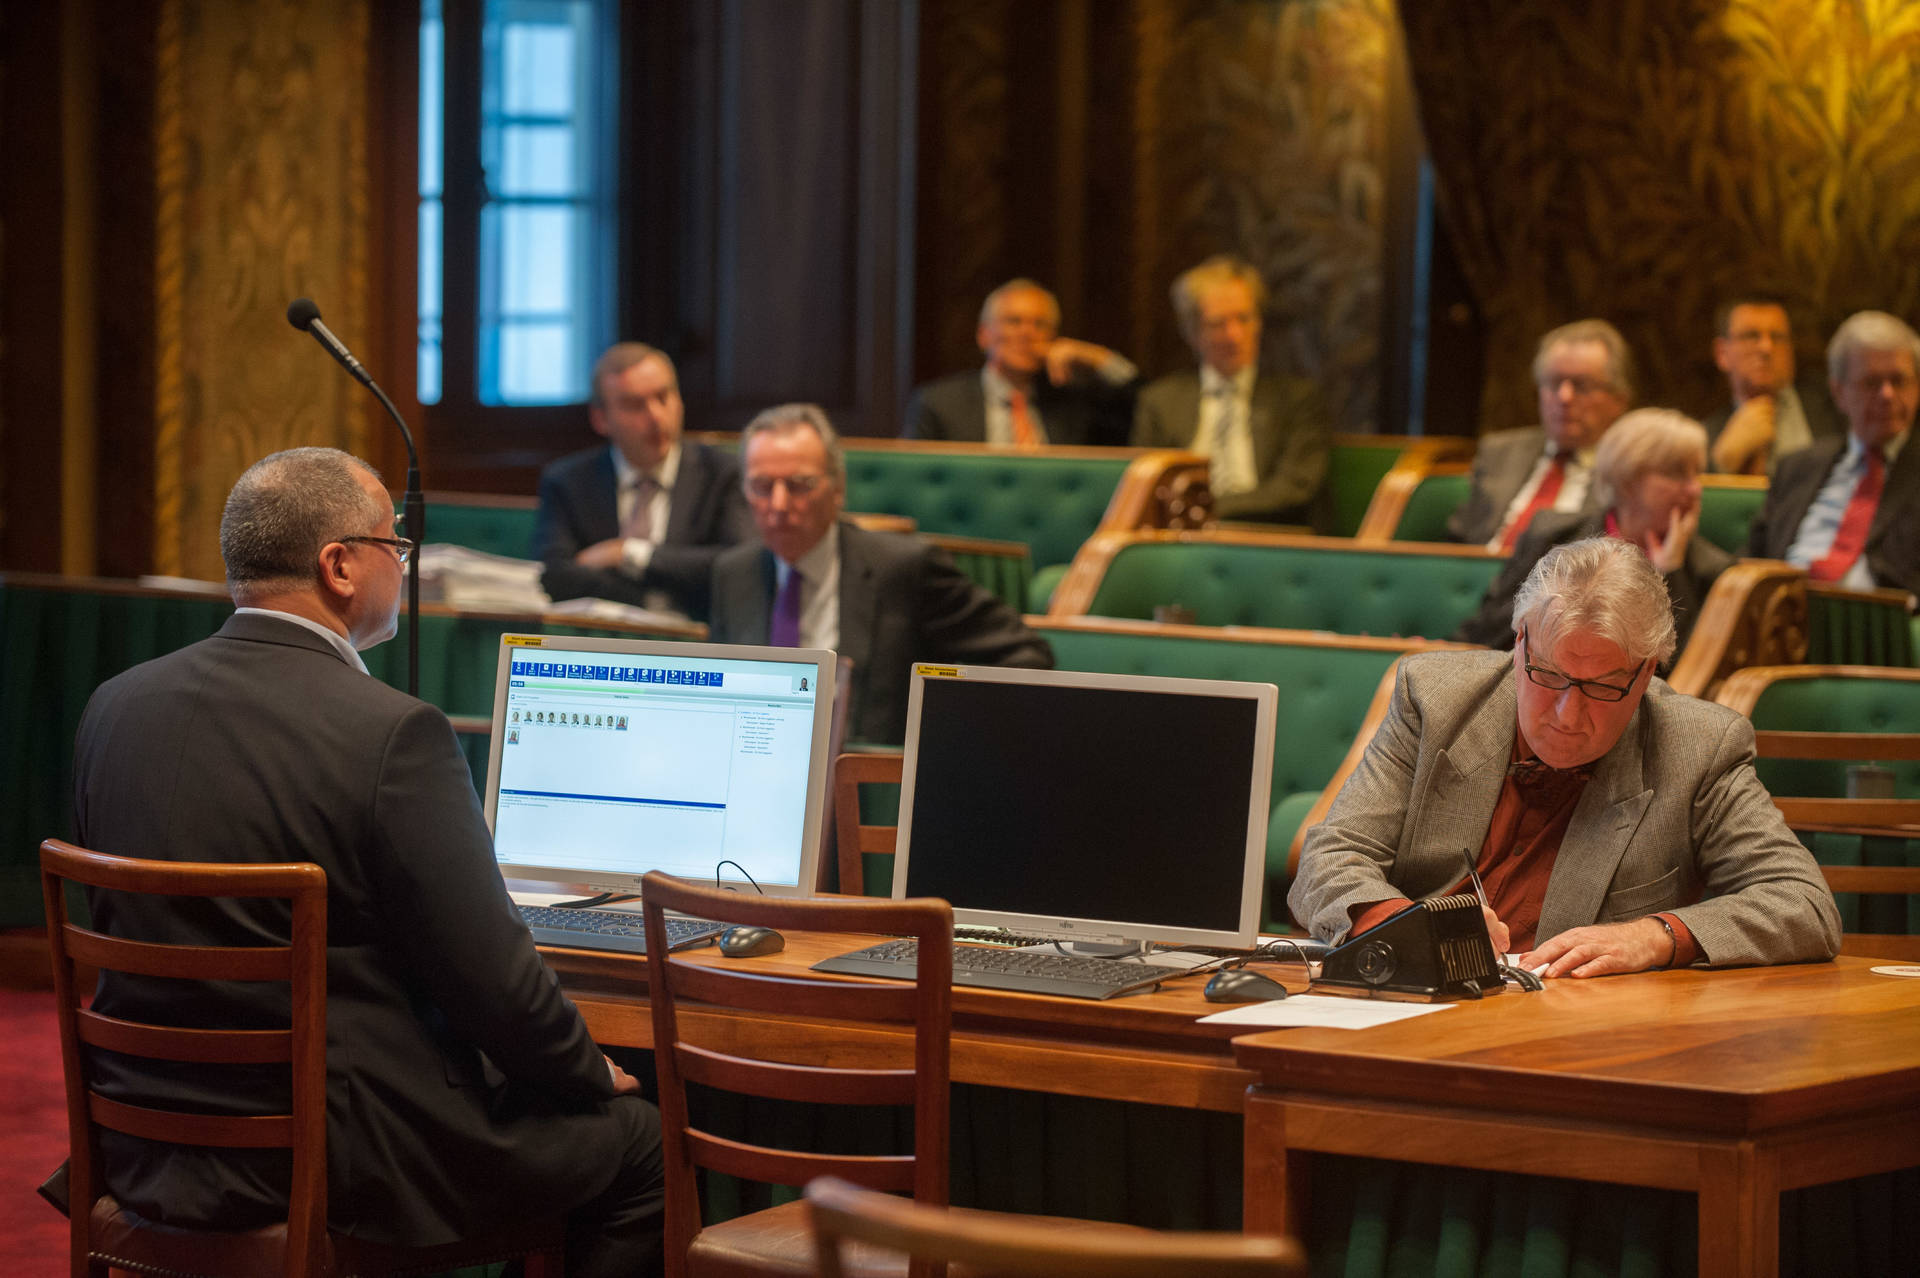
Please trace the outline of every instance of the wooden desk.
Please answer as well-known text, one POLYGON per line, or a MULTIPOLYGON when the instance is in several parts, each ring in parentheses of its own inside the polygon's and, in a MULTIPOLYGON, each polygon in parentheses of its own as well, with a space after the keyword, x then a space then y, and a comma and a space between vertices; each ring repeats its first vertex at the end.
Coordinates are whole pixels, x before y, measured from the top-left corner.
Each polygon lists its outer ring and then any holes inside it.
MULTIPOLYGON (((1195 976, 1158 991, 1101 1001, 955 987, 951 1068, 954 1081, 1012 1089, 1238 1113, 1255 1075, 1233 1062, 1230 1026, 1196 1024, 1197 1018, 1222 1009, 1201 997, 1205 977, 1195 976)), ((542 952, 600 1043, 642 1048, 653 1045, 643 958, 544 946, 542 952)), ((722 1042, 749 1034, 766 1050, 770 1026, 775 1032, 770 1050, 780 1059, 803 1063, 830 1055, 842 1065, 858 1058, 878 1062, 911 1042, 905 1030, 682 1007, 682 1018, 722 1042)), ((867 945, 875 938, 790 932, 782 954, 730 961, 711 949, 690 951, 693 962, 749 964, 788 974, 805 972, 813 962, 867 945)), ((1262 968, 1299 988, 1305 984, 1298 965, 1279 964, 1262 968)), ((863 980, 814 972, 821 979, 863 980)))
POLYGON ((1260 1077, 1247 1094, 1244 1193, 1246 1230, 1278 1233, 1304 1224, 1310 1152, 1325 1152, 1683 1190, 1699 1195, 1699 1274, 1770 1275, 1778 1272, 1780 1192, 1920 1164, 1920 980, 1872 975, 1876 960, 1844 958, 1830 964, 1718 971, 1681 971, 1552 983, 1544 993, 1500 997, 1368 1031, 1288 1030, 1238 1039, 1235 1058, 1260 1077))

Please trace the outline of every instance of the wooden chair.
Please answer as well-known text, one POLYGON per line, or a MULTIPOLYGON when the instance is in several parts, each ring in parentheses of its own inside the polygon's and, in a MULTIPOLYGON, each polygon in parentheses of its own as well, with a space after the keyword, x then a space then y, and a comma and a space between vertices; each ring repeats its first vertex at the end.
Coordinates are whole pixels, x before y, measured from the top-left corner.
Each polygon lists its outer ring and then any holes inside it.
MULTIPOLYGON (((1920 762, 1920 733, 1893 730, 1833 731, 1759 726, 1781 722, 1781 714, 1760 706, 1769 690, 1803 681, 1828 681, 1920 689, 1920 670, 1849 666, 1754 667, 1734 673, 1724 684, 1716 701, 1756 720, 1756 754, 1762 760, 1920 762)), ((1911 850, 1920 838, 1920 799, 1833 797, 1845 783, 1835 780, 1826 796, 1773 795, 1789 826, 1801 837, 1827 835, 1906 842, 1908 865, 1820 865, 1823 875, 1834 892, 1920 898, 1920 861, 1911 850)), ((1902 933, 1860 931, 1843 933, 1841 953, 1920 962, 1920 931, 1902 933)), ((1873 715, 1843 698, 1820 697, 1822 714, 1857 725, 1871 721, 1873 715)))
POLYGON ((1289 1239, 1214 1233, 1157 1233, 1119 1227, 1064 1230, 996 1212, 932 1208, 823 1177, 809 1185, 805 1193, 814 1234, 816 1261, 821 1278, 845 1278, 851 1271, 843 1262, 842 1245, 852 1242, 903 1253, 923 1261, 964 1262, 971 1270, 1014 1278, 1293 1278, 1308 1272, 1300 1247, 1289 1239))
POLYGON ((864 853, 893 853, 896 849, 898 827, 861 824, 860 786, 864 784, 900 784, 904 772, 902 754, 851 753, 838 755, 833 768, 832 795, 836 826, 836 848, 838 860, 838 892, 848 895, 864 895, 864 853))
POLYGON ((73 1278, 105 1278, 111 1268, 181 1278, 342 1278, 346 1275, 421 1274, 524 1257, 528 1276, 558 1276, 563 1248, 562 1221, 548 1221, 511 1233, 439 1247, 399 1248, 366 1243, 327 1231, 326 1146, 326 875, 317 865, 156 862, 114 857, 49 839, 41 845, 41 874, 65 1073, 70 1139, 69 1194, 73 1278), (105 1187, 96 1146, 100 1128, 185 1145, 289 1149, 293 1168, 287 1221, 248 1231, 191 1230, 155 1224, 124 1210, 105 1187), (237 947, 160 944, 115 938, 71 923, 66 909, 66 882, 119 892, 181 897, 274 898, 292 902, 292 934, 286 946, 237 947), (292 1022, 287 1030, 219 1030, 180 1028, 108 1018, 83 1007, 76 965, 147 977, 287 983, 292 1022), (289 1112, 252 1117, 166 1110, 123 1103, 92 1091, 88 1083, 84 1047, 151 1059, 216 1064, 288 1064, 291 1077, 289 1112))
MULTIPOLYGON (((664 911, 674 910, 705 918, 791 930, 901 934, 921 942, 915 983, 869 983, 776 974, 759 965, 723 966, 654 946, 647 957, 666 1179, 665 1252, 668 1278, 739 1278, 746 1275, 812 1275, 804 1203, 795 1201, 702 1228, 695 1169, 703 1168, 757 1182, 798 1187, 822 1175, 840 1176, 871 1188, 912 1193, 922 1204, 945 1205, 948 1193, 952 911, 943 900, 858 901, 770 898, 718 891, 651 873, 642 881, 646 925, 654 935, 664 935, 664 911), (844 1155, 796 1152, 724 1138, 692 1126, 686 1101, 689 1082, 760 1097, 850 1105, 912 1106, 914 1142, 912 1155, 844 1155), (697 1008, 682 1016, 682 1001, 755 1011, 859 1022, 906 1023, 915 1028, 911 1067, 812 1066, 779 1063, 776 1045, 742 1043, 734 1036, 699 1044, 697 1008)), ((892 1264, 871 1272, 933 1274, 932 1266, 892 1264)))

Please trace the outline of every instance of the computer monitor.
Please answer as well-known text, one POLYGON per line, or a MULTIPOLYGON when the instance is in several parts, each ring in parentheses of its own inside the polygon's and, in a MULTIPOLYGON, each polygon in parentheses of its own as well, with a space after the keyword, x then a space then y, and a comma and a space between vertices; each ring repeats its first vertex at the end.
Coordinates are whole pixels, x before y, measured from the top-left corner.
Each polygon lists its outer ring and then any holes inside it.
POLYGON ((769 894, 806 895, 813 891, 821 830, 835 666, 831 651, 699 644, 654 640, 507 634, 501 638, 484 806, 500 870, 508 878, 587 885, 599 891, 633 892, 651 870, 751 891, 748 879, 769 894))
POLYGON ((1277 690, 1267 684, 1052 671, 919 665, 912 674, 893 897, 942 897, 952 904, 956 922, 1073 940, 1089 951, 1154 942, 1249 947, 1258 938, 1277 690))

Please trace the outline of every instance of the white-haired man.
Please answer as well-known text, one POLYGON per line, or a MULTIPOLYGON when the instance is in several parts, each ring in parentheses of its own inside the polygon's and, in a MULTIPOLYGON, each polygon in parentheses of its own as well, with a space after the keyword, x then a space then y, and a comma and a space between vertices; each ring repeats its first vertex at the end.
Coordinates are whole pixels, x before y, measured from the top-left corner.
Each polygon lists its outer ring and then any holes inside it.
POLYGON ((1516 597, 1514 651, 1416 654, 1401 661, 1390 712, 1322 822, 1309 831, 1288 905, 1316 936, 1333 942, 1375 925, 1419 897, 1470 890, 1463 855, 1471 858, 1489 896, 1493 946, 1551 977, 1586 977, 1702 962, 1722 966, 1827 959, 1837 951, 1841 928, 1835 903, 1812 857, 1789 831, 1753 769, 1753 727, 1735 712, 1670 690, 1653 672, 1674 650, 1673 623, 1662 579, 1639 546, 1601 536, 1557 547, 1540 560, 1516 597))

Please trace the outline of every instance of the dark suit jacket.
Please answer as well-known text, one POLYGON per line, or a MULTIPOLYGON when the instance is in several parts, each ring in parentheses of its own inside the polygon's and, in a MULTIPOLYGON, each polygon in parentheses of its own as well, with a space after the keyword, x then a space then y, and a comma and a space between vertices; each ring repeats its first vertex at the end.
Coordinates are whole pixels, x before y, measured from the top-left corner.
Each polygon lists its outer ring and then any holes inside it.
MULTIPOLYGON (((904 740, 911 664, 917 661, 1050 668, 1054 660, 1048 643, 1030 631, 1006 604, 962 575, 944 552, 908 535, 866 531, 846 523, 840 524, 839 653, 852 659, 853 673, 848 718, 848 739, 894 744, 904 740)), ((777 575, 773 554, 759 546, 741 546, 724 553, 714 567, 712 640, 719 643, 766 644, 777 575)))
MULTIPOLYGON (((1479 612, 1451 636, 1452 640, 1502 649, 1512 649, 1515 640, 1512 618, 1515 596, 1533 568, 1553 547, 1605 533, 1605 512, 1587 514, 1545 511, 1535 516, 1514 547, 1512 555, 1483 598, 1479 612)), ((1718 576, 1734 562, 1734 557, 1697 534, 1689 541, 1685 563, 1664 577, 1672 600, 1678 644, 1677 652, 1683 650, 1706 597, 1718 576)))
MULTIPOLYGON (((1870 526, 1865 551, 1875 584, 1920 593, 1920 449, 1910 437, 1889 471, 1878 508, 1870 526)), ((1780 459, 1761 510, 1750 527, 1747 555, 1754 557, 1784 559, 1821 487, 1848 447, 1848 435, 1822 441, 1780 459)))
MULTIPOLYGON (((314 861, 328 873, 327 1009, 329 1216, 336 1229, 377 1241, 435 1244, 588 1201, 615 1175, 633 1127, 618 1119, 607 1069, 576 1009, 560 991, 505 892, 467 766, 443 713, 354 669, 318 635, 280 618, 236 614, 214 637, 132 669, 99 687, 86 709, 76 742, 77 840, 107 854, 165 860, 314 861)), ((206 1150, 118 1138, 106 1147, 106 1181, 140 1215, 190 1227, 247 1227, 284 1210, 288 1167, 283 1151, 206 1150)), ((234 900, 172 903, 93 892, 94 924, 118 935, 185 943, 288 937, 291 923, 284 903, 234 900)), ((287 1018, 285 986, 214 986, 111 975, 102 979, 96 1009, 185 1025, 264 1026, 287 1018)), ((245 1113, 286 1098, 285 1068, 165 1066, 102 1054, 98 1085, 117 1100, 164 1105, 192 1098, 245 1113)))
MULTIPOLYGON (((1096 377, 1059 387, 1041 379, 1032 398, 1051 445, 1123 445, 1138 382, 1115 386, 1096 377)), ((901 433, 902 438, 964 442, 986 442, 986 405, 980 370, 947 376, 914 389, 901 433)))
MULTIPOLYGON (((1262 373, 1256 378, 1251 399, 1250 427, 1258 482, 1253 490, 1228 496, 1215 495, 1214 510, 1218 518, 1306 524, 1324 532, 1331 527, 1332 504, 1326 487, 1330 445, 1329 416, 1314 385, 1303 380, 1262 373)), ((1197 370, 1172 373, 1145 386, 1136 404, 1131 443, 1138 447, 1190 449, 1200 418, 1201 381, 1197 370)))
POLYGON ((739 463, 735 456, 683 439, 680 466, 670 502, 666 538, 656 546, 646 572, 638 579, 622 571, 589 569, 572 562, 581 548, 619 535, 616 474, 609 445, 587 449, 550 464, 541 474, 534 554, 543 563, 542 586, 555 601, 588 595, 643 606, 647 591, 663 590, 693 619, 704 620, 709 610, 708 591, 713 561, 724 548, 756 539, 754 524, 741 488, 739 463))
MULTIPOLYGON (((1834 404, 1825 382, 1814 378, 1796 380, 1794 386, 1814 442, 1845 434, 1848 426, 1834 404)), ((1700 419, 1708 435, 1710 469, 1712 447, 1730 419, 1735 407, 1730 402, 1714 413, 1700 419)))
MULTIPOLYGON (((1451 541, 1485 545, 1499 529, 1503 515, 1544 453, 1547 440, 1545 429, 1538 426, 1491 433, 1479 439, 1473 461, 1470 494, 1448 519, 1447 534, 1451 541)), ((1587 499, 1580 513, 1587 514, 1599 509, 1595 487, 1590 481, 1587 499)))

